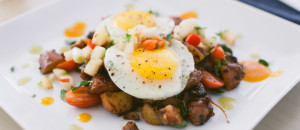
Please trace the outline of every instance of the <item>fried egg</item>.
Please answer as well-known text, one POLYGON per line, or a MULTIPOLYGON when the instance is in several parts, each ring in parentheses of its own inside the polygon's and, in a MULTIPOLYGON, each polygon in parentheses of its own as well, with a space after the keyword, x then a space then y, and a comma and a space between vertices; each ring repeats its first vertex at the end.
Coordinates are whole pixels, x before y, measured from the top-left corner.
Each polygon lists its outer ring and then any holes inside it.
POLYGON ((141 48, 137 48, 131 52, 123 51, 118 48, 118 46, 113 46, 107 49, 104 61, 107 70, 113 82, 123 91, 137 98, 158 100, 173 96, 182 92, 185 87, 190 74, 194 69, 194 62, 192 54, 189 51, 186 46, 179 41, 174 39, 170 41, 170 45, 159 49, 153 50, 145 50, 141 48))
POLYGON ((145 27, 144 29, 156 30, 155 31, 155 32, 164 33, 162 34, 167 34, 171 33, 173 28, 175 27, 174 21, 169 18, 166 18, 158 17, 147 12, 136 10, 130 10, 125 12, 124 12, 117 14, 117 15, 106 18, 103 22, 104 23, 109 34, 111 40, 115 40, 119 37, 125 35, 130 30, 137 26, 141 26, 141 25, 145 27))

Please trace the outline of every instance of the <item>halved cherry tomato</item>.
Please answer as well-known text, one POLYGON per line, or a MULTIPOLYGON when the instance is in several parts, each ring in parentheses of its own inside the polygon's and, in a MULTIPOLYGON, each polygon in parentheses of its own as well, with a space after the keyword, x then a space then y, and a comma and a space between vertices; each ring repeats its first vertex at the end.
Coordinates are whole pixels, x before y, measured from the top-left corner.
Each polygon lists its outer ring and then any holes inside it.
POLYGON ((94 106, 100 103, 101 101, 101 99, 99 95, 96 95, 88 93, 88 87, 82 87, 78 89, 73 91, 72 90, 68 90, 66 94, 65 92, 65 99, 67 103, 73 106, 74 106, 82 108, 86 108, 94 106))
POLYGON ((88 42, 87 46, 88 45, 90 47, 92 48, 90 49, 94 49, 96 45, 94 42, 93 44, 91 39, 89 39, 88 42))
POLYGON ((74 60, 69 60, 71 61, 65 61, 57 65, 56 68, 60 68, 68 71, 71 71, 75 70, 76 66, 76 62, 75 64, 74 60))
POLYGON ((220 80, 219 80, 211 74, 209 72, 205 71, 203 71, 203 76, 201 80, 201 82, 205 87, 213 89, 219 88, 223 86, 224 86, 224 82, 220 80))
POLYGON ((217 44, 215 47, 215 49, 214 47, 211 51, 211 55, 213 58, 220 59, 220 60, 224 58, 225 58, 225 54, 223 49, 221 48, 223 47, 219 47, 217 44))
POLYGON ((58 79, 62 82, 69 82, 71 80, 68 78, 64 79, 58 79))
POLYGON ((192 33, 194 34, 190 34, 186 39, 186 42, 196 47, 201 43, 202 39, 201 37, 196 34, 192 33))
POLYGON ((143 48, 147 50, 154 50, 155 49, 158 42, 158 40, 145 40, 144 42, 143 40, 142 47, 143 48))

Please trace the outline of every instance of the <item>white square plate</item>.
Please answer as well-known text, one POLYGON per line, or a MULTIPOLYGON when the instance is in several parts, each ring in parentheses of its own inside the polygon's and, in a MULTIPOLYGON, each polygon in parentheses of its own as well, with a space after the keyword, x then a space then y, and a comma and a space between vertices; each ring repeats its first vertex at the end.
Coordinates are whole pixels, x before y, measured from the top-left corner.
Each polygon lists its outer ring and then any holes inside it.
MULTIPOLYGON (((0 105, 7 112, 24 128, 34 130, 61 129, 68 129, 70 125, 75 124, 85 129, 111 129, 118 130, 127 122, 122 120, 122 117, 110 114, 101 106, 85 109, 81 109, 73 107, 62 101, 59 96, 61 88, 55 82, 53 90, 44 90, 37 86, 41 78, 38 64, 35 60, 40 56, 29 53, 29 48, 33 45, 39 45, 43 46, 44 50, 56 49, 58 50, 65 45, 64 41, 63 30, 67 27, 78 21, 86 22, 89 30, 93 30, 102 17, 124 11, 127 4, 133 4, 135 8, 147 11, 150 9, 157 11, 164 16, 177 15, 190 10, 196 10, 199 15, 199 19, 204 27, 208 27, 208 33, 213 34, 221 30, 229 29, 235 32, 241 33, 243 37, 236 44, 233 49, 235 55, 240 61, 250 59, 250 54, 256 53, 271 63, 270 67, 273 71, 280 70, 285 72, 282 76, 274 78, 269 78, 261 82, 254 83, 242 82, 238 88, 222 95, 237 99, 237 105, 235 109, 227 111, 228 116, 231 123, 227 124, 223 115, 216 107, 215 110, 215 116, 202 126, 194 126, 190 124, 185 129, 220 129, 224 130, 243 129, 252 129, 284 95, 299 81, 300 75, 300 35, 300 27, 294 24, 236 1, 226 0, 173 0, 155 1, 151 0, 121 1, 113 0, 107 1, 91 0, 87 1, 79 0, 62 0, 54 2, 49 5, 29 13, 0 26, 0 42, 1 46, 0 51, 0 70, 1 74, 0 79, 0 105), (77 115, 83 112, 91 113, 93 117, 91 121, 87 123, 82 123, 77 120, 77 115), (40 99, 49 95, 55 99, 54 103, 49 106, 44 106, 39 103, 40 99), (29 76, 33 79, 24 86, 18 86, 16 81, 25 76, 29 76), (22 69, 22 64, 29 64, 29 68, 22 69), (15 72, 10 72, 11 66, 15 66, 15 72), (36 94, 35 98, 30 97, 34 94, 36 94)), ((173 129, 172 127, 162 126, 152 126, 140 120, 137 124, 139 128, 144 130, 157 129, 173 129)), ((217 101, 220 96, 214 96, 213 100, 217 101)), ((78 77, 77 85, 80 81, 78 77)))

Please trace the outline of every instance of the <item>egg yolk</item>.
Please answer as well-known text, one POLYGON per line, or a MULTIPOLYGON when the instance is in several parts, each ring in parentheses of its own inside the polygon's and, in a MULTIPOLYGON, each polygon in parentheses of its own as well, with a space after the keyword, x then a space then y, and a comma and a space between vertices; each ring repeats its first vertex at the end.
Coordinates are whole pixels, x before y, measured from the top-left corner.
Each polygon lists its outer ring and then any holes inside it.
POLYGON ((137 25, 144 25, 148 27, 149 28, 154 26, 155 22, 155 20, 152 14, 141 11, 135 10, 131 10, 129 11, 123 12, 117 15, 113 20, 113 22, 116 22, 118 27, 123 29, 127 31, 127 30, 132 28, 133 27, 137 25))
POLYGON ((78 117, 78 118, 80 121, 85 123, 86 122, 90 121, 92 117, 89 113, 81 113, 78 117))
POLYGON ((267 78, 271 75, 271 70, 267 67, 255 61, 244 61, 240 63, 243 65, 243 70, 245 71, 245 75, 244 80, 250 82, 256 82, 261 81, 267 78))
POLYGON ((178 64, 178 60, 175 54, 171 51, 165 48, 160 48, 162 49, 151 50, 153 51, 148 50, 140 49, 135 50, 133 54, 130 58, 130 63, 133 69, 132 71, 134 71, 137 73, 141 76, 149 80, 161 80, 168 79, 173 76, 173 75, 176 71, 178 64))
POLYGON ((55 100, 51 97, 46 97, 42 98, 40 103, 44 105, 51 105, 54 101, 55 100))

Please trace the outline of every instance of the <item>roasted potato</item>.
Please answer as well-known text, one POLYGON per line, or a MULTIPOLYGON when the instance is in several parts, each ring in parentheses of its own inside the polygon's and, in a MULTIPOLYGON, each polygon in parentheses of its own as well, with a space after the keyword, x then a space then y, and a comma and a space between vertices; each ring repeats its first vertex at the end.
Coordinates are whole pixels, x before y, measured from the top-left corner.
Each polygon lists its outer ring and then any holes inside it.
POLYGON ((93 81, 89 88, 89 93, 97 94, 101 94, 105 92, 119 91, 120 90, 111 80, 108 76, 100 74, 96 74, 93 78, 92 81, 93 79, 93 81))
POLYGON ((196 47, 194 47, 194 46, 187 43, 185 43, 185 45, 192 54, 194 59, 195 64, 196 64, 203 60, 204 58, 204 54, 196 47))
POLYGON ((130 121, 121 129, 124 130, 139 130, 137 126, 134 122, 130 121))
POLYGON ((180 125, 183 120, 183 119, 180 113, 180 109, 171 105, 169 105, 163 108, 159 109, 158 113, 159 117, 161 120, 163 124, 172 126, 179 125, 180 125))
POLYGON ((144 120, 148 123, 154 125, 162 125, 162 123, 160 119, 152 106, 147 103, 146 105, 145 103, 142 109, 142 112, 141 113, 144 120))
POLYGON ((140 119, 138 114, 134 112, 129 112, 125 114, 123 115, 125 116, 123 116, 125 120, 133 120, 138 121, 140 119))
POLYGON ((133 97, 129 95, 122 91, 118 92, 108 92, 101 94, 102 103, 104 107, 108 112, 116 114, 124 113, 129 111, 130 110, 131 110, 133 103, 133 97))

